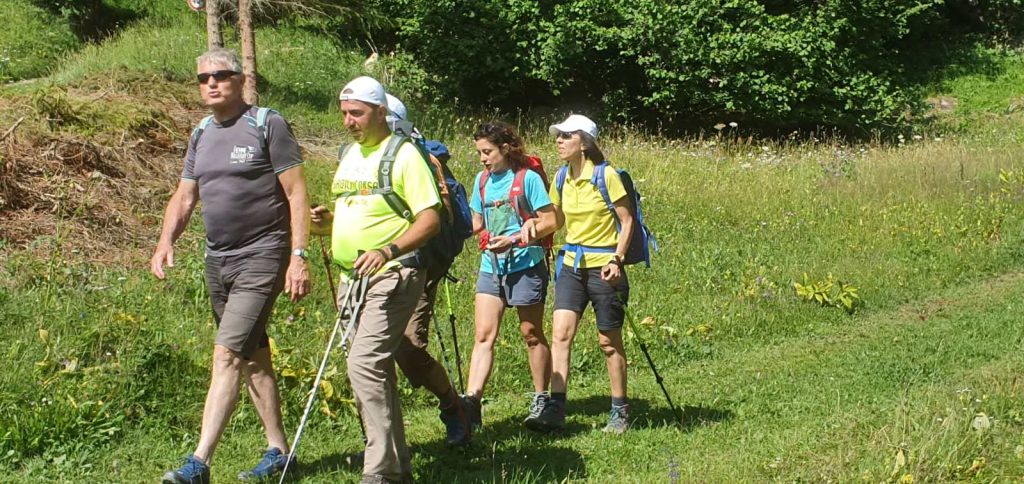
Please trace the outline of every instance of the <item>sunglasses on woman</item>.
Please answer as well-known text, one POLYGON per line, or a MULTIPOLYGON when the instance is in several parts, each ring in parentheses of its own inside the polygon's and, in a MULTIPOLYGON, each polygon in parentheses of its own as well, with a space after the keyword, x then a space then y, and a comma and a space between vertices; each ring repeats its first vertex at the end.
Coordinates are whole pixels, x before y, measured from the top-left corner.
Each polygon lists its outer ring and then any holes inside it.
POLYGON ((206 84, 211 77, 218 81, 223 81, 235 75, 240 73, 232 70, 218 70, 211 72, 206 72, 197 74, 197 79, 200 84, 206 84))
POLYGON ((576 132, 559 132, 558 137, 564 140, 571 140, 576 132))

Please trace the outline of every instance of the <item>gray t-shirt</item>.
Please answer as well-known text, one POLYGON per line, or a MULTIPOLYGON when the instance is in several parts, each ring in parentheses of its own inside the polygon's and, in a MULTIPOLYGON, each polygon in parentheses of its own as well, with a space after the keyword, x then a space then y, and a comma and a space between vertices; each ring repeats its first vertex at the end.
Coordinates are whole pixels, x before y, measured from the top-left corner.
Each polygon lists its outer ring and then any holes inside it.
POLYGON ((290 215, 288 201, 276 175, 302 163, 299 147, 288 123, 275 110, 268 113, 264 127, 265 137, 256 124, 257 108, 251 107, 236 118, 222 123, 213 120, 202 130, 194 131, 188 146, 181 178, 196 181, 202 203, 202 215, 207 234, 207 254, 215 256, 234 255, 253 251, 288 247, 290 243, 290 215))

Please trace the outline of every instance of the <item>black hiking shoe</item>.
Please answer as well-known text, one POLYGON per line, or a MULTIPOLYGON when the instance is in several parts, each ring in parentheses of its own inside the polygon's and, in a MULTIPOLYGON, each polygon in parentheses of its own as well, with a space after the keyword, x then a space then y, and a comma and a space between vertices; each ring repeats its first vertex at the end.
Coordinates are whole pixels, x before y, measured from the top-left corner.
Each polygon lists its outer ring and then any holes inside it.
POLYGON ((462 395, 461 400, 462 408, 471 426, 472 431, 479 431, 482 426, 481 402, 478 398, 468 395, 462 395))
POLYGON ((544 408, 548 405, 550 398, 547 392, 535 392, 533 395, 529 408, 529 412, 523 423, 528 429, 536 431, 541 431, 545 430, 540 422, 539 418, 544 408))
POLYGON ((470 442, 472 432, 470 423, 464 408, 463 403, 461 398, 454 398, 448 408, 441 408, 439 418, 445 424, 446 430, 446 443, 449 445, 462 445, 470 442))
POLYGON ((530 427, 533 430, 549 432, 563 430, 565 427, 565 402, 557 400, 549 399, 547 403, 536 420, 536 428, 530 427))

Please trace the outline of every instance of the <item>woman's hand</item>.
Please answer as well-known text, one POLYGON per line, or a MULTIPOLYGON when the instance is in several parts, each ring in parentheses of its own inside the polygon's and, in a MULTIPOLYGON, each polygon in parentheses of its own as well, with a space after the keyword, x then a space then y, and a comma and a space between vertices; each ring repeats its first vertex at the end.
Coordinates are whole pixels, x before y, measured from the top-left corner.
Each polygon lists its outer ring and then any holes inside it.
POLYGON ((602 280, 607 281, 612 287, 617 286, 622 276, 622 268, 621 263, 616 259, 614 259, 602 267, 601 274, 602 280))
POLYGON ((498 253, 504 252, 510 248, 516 243, 516 239, 514 237, 506 236, 492 236, 489 239, 487 249, 493 252, 498 253))
POLYGON ((522 226, 520 232, 520 239, 524 244, 528 244, 534 241, 537 237, 538 232, 537 229, 537 218, 533 218, 525 221, 522 226))

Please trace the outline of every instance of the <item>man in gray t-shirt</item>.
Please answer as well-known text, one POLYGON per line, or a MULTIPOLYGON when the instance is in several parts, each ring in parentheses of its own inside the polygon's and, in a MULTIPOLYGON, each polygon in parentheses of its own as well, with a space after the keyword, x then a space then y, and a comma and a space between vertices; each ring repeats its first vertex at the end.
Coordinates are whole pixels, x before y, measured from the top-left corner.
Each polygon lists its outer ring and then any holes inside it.
POLYGON ((268 448, 255 468, 242 473, 239 478, 264 478, 280 472, 290 453, 281 420, 280 400, 272 365, 266 326, 278 294, 283 290, 296 302, 308 293, 310 283, 305 251, 309 228, 309 212, 300 150, 287 122, 273 110, 247 105, 242 98, 243 77, 237 57, 229 51, 214 49, 197 58, 200 95, 214 114, 202 120, 191 135, 181 180, 166 209, 160 239, 150 263, 152 274, 163 280, 165 267, 173 267, 173 244, 186 227, 197 201, 203 200, 202 215, 207 234, 206 255, 206 280, 218 329, 213 352, 212 378, 204 409, 198 445, 182 467, 163 475, 164 483, 208 483, 213 453, 238 400, 238 386, 243 377, 266 432, 268 448))

